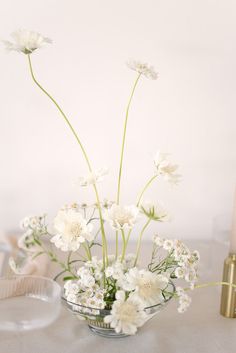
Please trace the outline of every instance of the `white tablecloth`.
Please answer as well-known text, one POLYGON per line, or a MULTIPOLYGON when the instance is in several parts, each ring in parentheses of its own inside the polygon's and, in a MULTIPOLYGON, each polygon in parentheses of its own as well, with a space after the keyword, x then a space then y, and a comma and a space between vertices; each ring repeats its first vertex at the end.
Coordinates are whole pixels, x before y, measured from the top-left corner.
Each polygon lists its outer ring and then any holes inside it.
MULTIPOLYGON (((158 314, 142 328, 136 336, 117 339, 108 339, 97 336, 90 332, 85 322, 79 320, 64 308, 62 308, 60 316, 56 322, 50 326, 44 329, 22 333, 18 333, 0 332, 0 353, 109 353, 212 353, 236 353, 236 319, 227 319, 219 315, 220 293, 220 288, 212 287, 211 288, 199 289, 191 293, 193 301, 189 310, 184 314, 178 314, 177 309, 177 303, 173 301, 167 306, 167 308, 158 314)), ((195 246, 201 250, 202 254, 205 277, 215 280, 221 279, 222 262, 227 251, 220 246, 213 246, 207 243, 202 243, 195 246)), ((148 246, 145 246, 145 253, 146 253, 148 246)))

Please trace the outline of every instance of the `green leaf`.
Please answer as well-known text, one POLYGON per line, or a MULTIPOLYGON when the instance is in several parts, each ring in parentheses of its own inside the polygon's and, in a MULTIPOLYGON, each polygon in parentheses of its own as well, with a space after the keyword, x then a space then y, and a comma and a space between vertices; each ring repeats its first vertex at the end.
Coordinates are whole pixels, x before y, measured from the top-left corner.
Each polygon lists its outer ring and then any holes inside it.
POLYGON ((78 279, 74 276, 65 276, 67 277, 63 277, 63 281, 71 280, 78 279))
POLYGON ((34 259, 41 255, 45 253, 46 252, 42 251, 37 253, 31 258, 34 259))

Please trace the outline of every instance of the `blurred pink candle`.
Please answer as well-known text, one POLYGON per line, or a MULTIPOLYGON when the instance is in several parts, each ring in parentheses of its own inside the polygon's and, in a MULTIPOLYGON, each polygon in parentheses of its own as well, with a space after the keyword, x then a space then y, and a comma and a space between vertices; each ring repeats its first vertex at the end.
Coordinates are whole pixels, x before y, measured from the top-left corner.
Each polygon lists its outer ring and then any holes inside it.
POLYGON ((230 253, 236 254, 236 189, 235 192, 235 196, 234 200, 233 213, 232 226, 230 240, 230 253))

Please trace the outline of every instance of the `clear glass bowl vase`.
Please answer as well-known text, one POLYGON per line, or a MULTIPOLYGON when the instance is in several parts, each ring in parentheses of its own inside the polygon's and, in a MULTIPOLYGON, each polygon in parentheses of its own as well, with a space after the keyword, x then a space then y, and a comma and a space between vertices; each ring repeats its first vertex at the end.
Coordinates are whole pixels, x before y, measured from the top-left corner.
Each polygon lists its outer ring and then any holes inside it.
POLYGON ((0 330, 9 331, 23 331, 41 328, 49 325, 57 318, 60 312, 61 302, 61 288, 56 282, 51 279, 37 276, 19 275, 20 276, 4 277, 0 278, 0 330))
MULTIPOLYGON (((106 309, 99 309, 85 306, 74 303, 69 301, 64 297, 62 297, 62 301, 64 305, 71 312, 76 315, 79 319, 86 320, 89 328, 92 332, 100 336, 111 338, 121 338, 129 335, 122 333, 116 333, 114 329, 109 326, 111 325, 104 322, 104 317, 110 314, 110 310, 106 309)), ((152 306, 146 307, 145 311, 148 316, 146 322, 150 320, 154 316, 162 310, 170 301, 173 297, 175 290, 175 285, 171 281, 166 289, 166 294, 162 301, 152 306)))

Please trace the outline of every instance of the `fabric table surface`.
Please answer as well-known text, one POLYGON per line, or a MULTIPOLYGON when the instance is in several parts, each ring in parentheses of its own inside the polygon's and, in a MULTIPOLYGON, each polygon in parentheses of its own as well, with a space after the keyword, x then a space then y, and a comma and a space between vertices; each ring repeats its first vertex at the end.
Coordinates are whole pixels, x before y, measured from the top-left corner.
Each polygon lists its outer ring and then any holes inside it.
MULTIPOLYGON (((236 353, 236 320, 224 318, 219 313, 221 287, 210 287, 202 289, 197 289, 191 292, 192 304, 186 313, 180 315, 177 311, 177 304, 174 300, 163 310, 141 328, 137 335, 118 339, 100 337, 92 333, 84 321, 80 321, 71 313, 62 307, 60 316, 51 326, 38 330, 20 333, 0 331, 0 353, 98 353, 203 353, 236 353)), ((222 264, 227 252, 223 245, 203 242, 198 242, 193 246, 201 251, 202 259, 201 270, 204 274, 200 282, 221 280, 222 264)), ((146 255, 149 248, 149 244, 145 244, 143 251, 146 255)))

